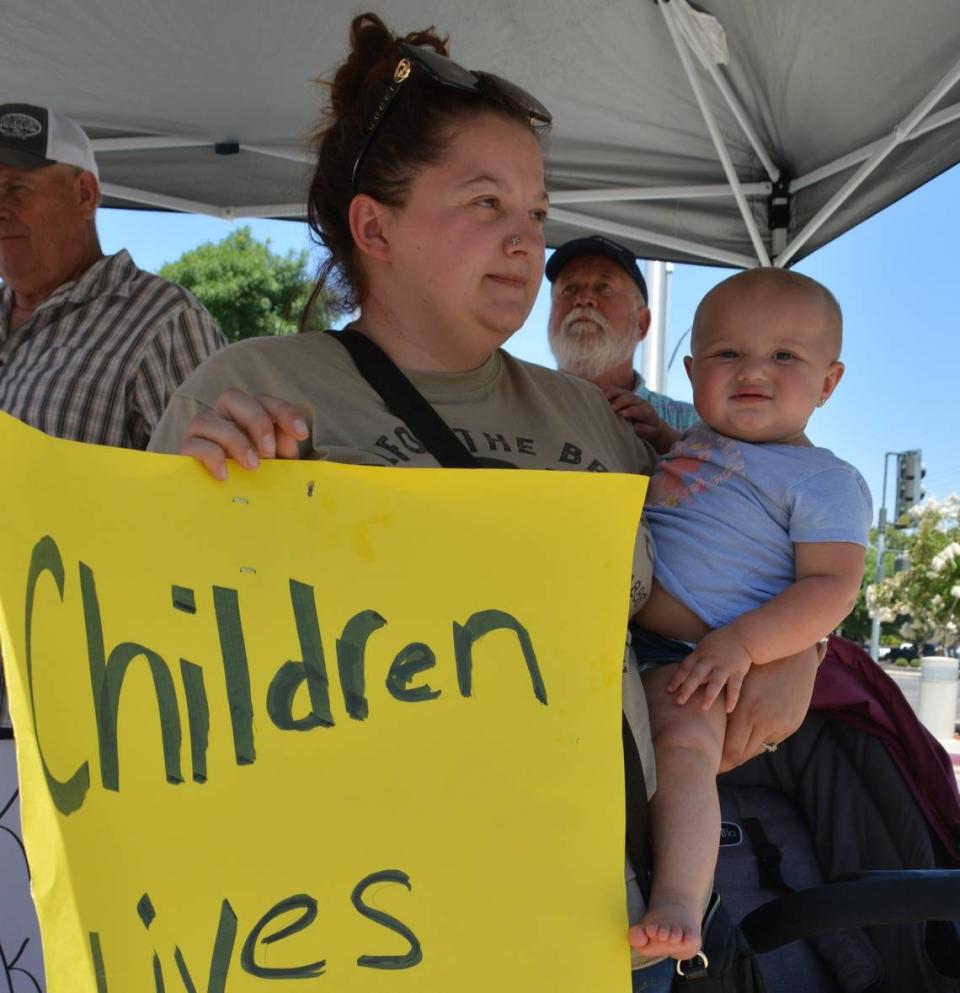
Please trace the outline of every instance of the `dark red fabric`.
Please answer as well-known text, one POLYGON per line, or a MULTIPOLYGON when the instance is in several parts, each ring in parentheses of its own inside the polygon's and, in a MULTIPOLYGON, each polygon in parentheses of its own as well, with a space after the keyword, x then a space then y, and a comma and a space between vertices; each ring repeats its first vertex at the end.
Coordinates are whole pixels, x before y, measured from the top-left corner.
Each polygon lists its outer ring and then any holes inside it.
POLYGON ((811 702, 811 708, 882 740, 934 831, 954 858, 960 860, 960 798, 950 756, 917 718, 894 680, 855 643, 843 638, 831 636, 825 658, 819 669, 811 702))

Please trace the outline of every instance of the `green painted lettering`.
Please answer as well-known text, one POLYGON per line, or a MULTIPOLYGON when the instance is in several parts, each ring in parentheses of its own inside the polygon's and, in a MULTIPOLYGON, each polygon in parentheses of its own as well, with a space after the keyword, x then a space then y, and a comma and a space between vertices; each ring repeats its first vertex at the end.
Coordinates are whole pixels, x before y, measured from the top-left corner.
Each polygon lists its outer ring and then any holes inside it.
MULTIPOLYGON (((228 972, 234 949, 237 929, 237 917, 229 902, 225 898, 222 903, 215 944, 211 957, 206 993, 225 993, 228 972)), ((187 993, 198 993, 180 948, 176 946, 174 950, 174 958, 183 983, 187 993)))
POLYGON ((183 781, 180 762, 181 728, 176 695, 169 668, 159 654, 144 646, 131 642, 121 643, 114 648, 106 660, 101 616, 93 571, 82 561, 79 565, 81 592, 86 629, 91 686, 95 703, 102 785, 107 789, 119 790, 119 758, 117 737, 120 695, 130 663, 140 657, 146 658, 153 681, 157 700, 166 778, 168 782, 176 784, 183 781))
POLYGON ((37 739, 37 745, 47 786, 55 806, 66 817, 82 806, 90 784, 89 764, 86 760, 65 780, 60 780, 53 776, 44 757, 37 718, 36 697, 34 692, 32 638, 36 586, 40 576, 47 571, 54 578, 61 602, 63 598, 65 577, 63 563, 57 546, 52 537, 44 536, 33 548, 28 574, 25 603, 25 658, 27 682, 29 689, 31 713, 37 739))
POLYGON ((318 726, 330 727, 335 724, 330 709, 329 684, 313 589, 313 587, 290 580, 290 594, 303 661, 287 660, 272 678, 267 697, 267 711, 274 724, 282 730, 306 731, 318 726), (311 706, 309 712, 299 718, 293 717, 293 702, 298 689, 306 681, 311 706))
POLYGON ((463 626, 453 622, 453 638, 458 682, 461 694, 466 698, 472 695, 473 648, 476 642, 491 632, 503 629, 513 631, 516 635, 526 664, 536 698, 546 706, 547 702, 546 691, 530 636, 525 627, 509 614, 498 610, 485 610, 474 613, 463 626))
POLYGON ((317 917, 317 900, 306 894, 297 894, 289 897, 274 905, 261 918, 248 935, 241 952, 241 966, 246 972, 259 978, 274 979, 288 979, 311 978, 323 974, 326 964, 325 960, 297 966, 283 967, 270 967, 258 964, 255 958, 257 946, 260 941, 265 945, 277 942, 308 927, 317 917), (296 910, 302 911, 298 917, 286 926, 261 938, 263 930, 275 919, 296 910))
POLYGON ((390 668, 386 681, 387 688, 394 698, 407 702, 417 702, 435 699, 441 695, 441 690, 432 690, 429 684, 412 687, 408 685, 416 674, 434 667, 436 663, 435 654, 427 644, 414 642, 404 647, 396 656, 390 668))
POLYGON ((409 927, 391 915, 369 906, 363 902, 364 893, 370 886, 380 883, 397 883, 412 891, 412 885, 407 874, 399 870, 382 870, 367 876, 359 882, 352 892, 351 900, 356 910, 364 917, 377 923, 403 937, 410 945, 409 950, 402 955, 362 955, 357 960, 357 964, 362 967, 389 970, 396 970, 414 967, 422 961, 423 955, 419 940, 409 927))
POLYGON ((249 670, 236 590, 214 586, 213 591, 214 603, 223 662, 234 743, 235 758, 238 765, 252 764, 256 757, 253 730, 253 714, 249 670))
POLYGON ((201 784, 207 780, 206 754, 208 745, 209 729, 209 709, 202 668, 182 657, 180 661, 182 679, 187 705, 191 749, 192 779, 201 784))
POLYGON ((350 717, 357 720, 365 720, 368 715, 368 705, 365 695, 365 680, 364 661, 367 640, 373 632, 384 626, 387 622, 381 615, 372 610, 364 610, 352 617, 344 627, 341 637, 336 644, 339 678, 347 712, 350 717))

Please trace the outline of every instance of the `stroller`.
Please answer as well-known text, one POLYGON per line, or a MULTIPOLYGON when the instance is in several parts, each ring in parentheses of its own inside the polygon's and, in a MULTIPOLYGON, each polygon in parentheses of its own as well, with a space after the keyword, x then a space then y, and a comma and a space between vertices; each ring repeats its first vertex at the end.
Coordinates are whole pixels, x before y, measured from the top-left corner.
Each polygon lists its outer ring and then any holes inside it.
POLYGON ((960 857, 960 799, 949 758, 915 718, 893 681, 854 643, 833 636, 818 676, 810 711, 802 727, 780 748, 719 777, 723 827, 714 898, 705 920, 704 949, 707 959, 684 964, 673 990, 698 993, 960 993, 960 857))

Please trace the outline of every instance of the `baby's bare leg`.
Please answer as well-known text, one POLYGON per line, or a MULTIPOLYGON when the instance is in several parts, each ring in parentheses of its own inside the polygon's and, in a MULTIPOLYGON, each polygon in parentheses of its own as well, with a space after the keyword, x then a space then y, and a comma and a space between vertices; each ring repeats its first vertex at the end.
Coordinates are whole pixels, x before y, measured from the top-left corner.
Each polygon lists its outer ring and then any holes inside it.
POLYGON ((673 666, 663 666, 643 675, 655 751, 657 788, 650 805, 653 855, 652 893, 647 913, 630 931, 631 944, 651 955, 661 954, 683 959, 691 957, 701 946, 701 916, 716 864, 720 829, 720 816, 716 777, 721 757, 726 718, 720 699, 705 713, 699 706, 700 691, 683 707, 665 689, 673 673, 673 666))

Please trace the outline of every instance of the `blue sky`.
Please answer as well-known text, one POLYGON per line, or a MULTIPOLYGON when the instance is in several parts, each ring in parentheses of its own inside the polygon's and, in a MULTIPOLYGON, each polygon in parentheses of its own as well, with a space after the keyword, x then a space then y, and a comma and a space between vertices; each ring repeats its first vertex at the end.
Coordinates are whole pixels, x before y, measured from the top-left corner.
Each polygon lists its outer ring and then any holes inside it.
MULTIPOLYGON (((960 226, 960 170, 957 166, 794 266, 830 287, 843 307, 845 376, 832 400, 814 415, 807 432, 815 444, 826 446, 861 470, 874 494, 875 510, 879 508, 884 452, 921 448, 926 469, 925 492, 938 498, 960 491, 960 287, 957 231, 960 226)), ((205 217, 104 209, 97 218, 105 252, 128 248, 139 266, 152 271, 198 244, 223 239, 237 225, 205 217)), ((667 355, 689 327, 697 304, 706 291, 733 270, 678 264, 671 278, 667 355)), ((543 289, 529 320, 506 346, 517 356, 552 366, 546 343, 547 293, 543 289)), ((258 239, 269 239, 274 249, 283 252, 310 246, 304 225, 290 222, 248 221, 258 239)), ((690 391, 680 357, 687 352, 683 346, 668 376, 666 393, 690 400, 690 391)))

